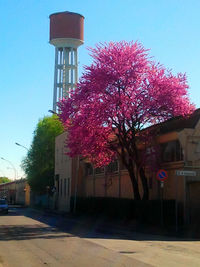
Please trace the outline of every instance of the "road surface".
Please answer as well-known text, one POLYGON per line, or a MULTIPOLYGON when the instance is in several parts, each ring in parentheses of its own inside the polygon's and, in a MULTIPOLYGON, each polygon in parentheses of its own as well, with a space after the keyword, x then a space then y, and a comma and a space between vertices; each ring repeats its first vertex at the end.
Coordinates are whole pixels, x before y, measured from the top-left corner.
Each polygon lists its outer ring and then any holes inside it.
POLYGON ((0 267, 15 267, 66 266, 90 266, 94 267, 99 266, 128 266, 132 267, 168 266, 172 267, 181 266, 200 266, 200 241, 188 240, 179 240, 156 236, 133 233, 129 236, 121 234, 115 235, 96 231, 94 227, 85 227, 83 222, 79 224, 71 219, 64 219, 59 216, 45 215, 29 209, 12 209, 8 215, 0 216, 0 267))

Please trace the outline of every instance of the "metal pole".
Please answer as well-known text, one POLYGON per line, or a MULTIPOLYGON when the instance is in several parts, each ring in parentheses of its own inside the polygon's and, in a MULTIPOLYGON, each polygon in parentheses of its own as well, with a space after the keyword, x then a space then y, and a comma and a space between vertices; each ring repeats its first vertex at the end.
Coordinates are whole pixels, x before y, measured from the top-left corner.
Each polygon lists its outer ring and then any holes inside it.
POLYGON ((95 169, 93 166, 93 195, 95 198, 96 192, 96 184, 95 181, 96 183, 95 178, 96 180, 95 173, 95 169))
POLYGON ((178 196, 178 188, 177 181, 178 183, 177 175, 175 181, 176 179, 176 197, 175 210, 176 224, 176 233, 178 230, 178 198, 177 200, 178 196))
POLYGON ((28 151, 30 150, 26 147, 16 142, 15 144, 18 146, 22 147, 28 151))
POLYGON ((105 188, 104 192, 104 196, 107 197, 107 182, 108 178, 107 180, 108 176, 107 178, 108 172, 108 170, 105 166, 104 170, 105 174, 105 185, 104 190, 105 188))
POLYGON ((57 95, 58 91, 57 93, 58 83, 58 49, 59 48, 55 47, 55 61, 54 76, 54 89, 53 104, 53 111, 56 112, 57 108, 58 107, 56 105, 58 100, 57 97, 58 99, 57 95))
POLYGON ((160 182, 161 190, 161 224, 162 228, 164 224, 163 213, 163 196, 164 182, 162 181, 160 182))
POLYGON ((121 198, 121 163, 119 159, 118 164, 118 174, 119 182, 118 180, 119 184, 119 198, 121 198))

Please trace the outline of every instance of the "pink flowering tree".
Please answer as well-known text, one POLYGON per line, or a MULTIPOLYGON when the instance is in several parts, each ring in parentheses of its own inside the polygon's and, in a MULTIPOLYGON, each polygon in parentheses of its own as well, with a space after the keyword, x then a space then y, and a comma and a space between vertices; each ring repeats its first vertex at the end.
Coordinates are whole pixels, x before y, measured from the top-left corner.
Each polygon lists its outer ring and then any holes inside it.
POLYGON ((62 99, 59 103, 60 115, 60 119, 69 133, 67 142, 70 156, 82 155, 88 159, 97 167, 101 167, 107 165, 116 158, 120 158, 128 171, 132 185, 134 194, 134 199, 148 199, 149 195, 147 179, 145 175, 144 166, 144 158, 140 157, 139 144, 148 142, 152 137, 152 131, 144 130, 145 128, 167 120, 175 116, 190 114, 194 108, 190 103, 187 91, 188 87, 186 76, 182 74, 173 75, 171 71, 166 70, 163 66, 152 61, 148 55, 148 51, 139 43, 127 42, 123 41, 114 43, 102 44, 97 45, 94 49, 90 49, 90 54, 93 58, 93 62, 90 66, 86 66, 83 74, 76 88, 75 92, 71 92, 70 98, 62 99), (135 166, 140 177, 143 189, 142 196, 139 190, 138 183, 135 172, 135 166))

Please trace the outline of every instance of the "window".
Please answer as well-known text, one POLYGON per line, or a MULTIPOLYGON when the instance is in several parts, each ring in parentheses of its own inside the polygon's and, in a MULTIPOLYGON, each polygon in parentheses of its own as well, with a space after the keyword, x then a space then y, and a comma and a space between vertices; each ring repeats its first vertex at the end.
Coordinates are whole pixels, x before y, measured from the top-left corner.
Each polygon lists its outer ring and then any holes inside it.
POLYGON ((108 173, 111 173, 118 172, 118 162, 116 159, 115 161, 110 163, 107 167, 108 168, 106 168, 108 173))
POLYGON ((179 141, 177 139, 176 141, 172 141, 165 143, 164 142, 161 146, 162 160, 162 162, 167 162, 182 161, 183 159, 183 153, 182 148, 179 141))
POLYGON ((96 168, 95 170, 95 174, 104 174, 104 167, 100 167, 102 168, 96 168))
POLYGON ((127 170, 126 166, 122 163, 121 164, 120 170, 127 170))
MULTIPOLYGON (((113 162, 112 162, 106 167, 101 167, 95 168, 95 174, 104 174, 105 172, 105 168, 108 173, 111 173, 118 172, 119 168, 119 164, 117 160, 113 162)), ((85 165, 86 175, 92 175, 93 173, 93 167, 90 163, 86 163, 85 165)))
MULTIPOLYGON (((124 164, 122 159, 120 159, 120 170, 127 170, 126 166, 124 164)), ((128 162, 128 156, 127 152, 124 156, 125 163, 126 162, 128 162)), ((118 164, 119 164, 119 163, 118 162, 118 164)))
POLYGON ((85 169, 86 175, 92 175, 93 173, 93 168, 92 164, 88 163, 85 164, 85 169))
POLYGON ((56 174, 55 176, 55 180, 58 181, 59 179, 59 174, 56 174))

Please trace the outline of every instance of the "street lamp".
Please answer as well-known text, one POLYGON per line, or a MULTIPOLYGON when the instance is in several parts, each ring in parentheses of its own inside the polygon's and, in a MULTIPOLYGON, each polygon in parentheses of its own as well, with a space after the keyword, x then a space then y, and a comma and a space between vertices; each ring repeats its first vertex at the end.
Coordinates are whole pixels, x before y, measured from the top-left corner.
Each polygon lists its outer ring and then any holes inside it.
POLYGON ((28 151, 30 150, 26 147, 16 142, 15 143, 16 145, 22 147, 28 151))
POLYGON ((58 115, 58 113, 56 113, 56 112, 52 110, 48 110, 48 112, 54 114, 54 115, 58 115))
POLYGON ((8 160, 2 157, 0 158, 5 161, 6 161, 11 165, 13 170, 14 170, 15 176, 15 181, 16 179, 16 170, 13 164, 11 164, 13 163, 8 160))

